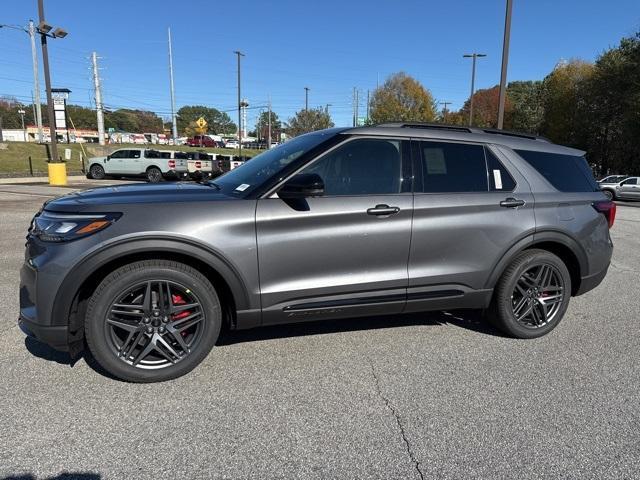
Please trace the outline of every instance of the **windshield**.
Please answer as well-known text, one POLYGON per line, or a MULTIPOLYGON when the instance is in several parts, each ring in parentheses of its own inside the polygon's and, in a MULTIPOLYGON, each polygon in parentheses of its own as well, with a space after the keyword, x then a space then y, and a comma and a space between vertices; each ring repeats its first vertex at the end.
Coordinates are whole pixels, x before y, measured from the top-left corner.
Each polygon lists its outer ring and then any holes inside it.
POLYGON ((249 160, 240 166, 217 178, 212 182, 226 193, 247 194, 267 180, 271 178, 302 155, 335 135, 336 130, 324 130, 303 135, 292 139, 249 160))

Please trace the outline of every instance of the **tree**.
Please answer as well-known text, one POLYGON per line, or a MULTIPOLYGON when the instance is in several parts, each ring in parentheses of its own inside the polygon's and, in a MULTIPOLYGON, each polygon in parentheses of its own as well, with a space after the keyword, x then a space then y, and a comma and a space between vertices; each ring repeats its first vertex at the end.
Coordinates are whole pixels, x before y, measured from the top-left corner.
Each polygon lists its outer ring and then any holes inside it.
POLYGON ((179 109, 177 113, 177 122, 178 132, 185 133, 185 131, 191 123, 202 117, 207 121, 207 133, 218 134, 231 134, 236 132, 237 128, 227 113, 216 110, 218 109, 197 105, 191 106, 184 106, 179 109))
POLYGON ((537 80, 535 81, 518 81, 510 82, 507 86, 507 97, 512 107, 509 128, 516 131, 534 133, 539 133, 543 116, 543 86, 542 81, 537 80))
POLYGON ((287 127, 287 133, 293 137, 309 132, 333 127, 334 125, 329 114, 323 108, 319 107, 320 108, 306 110, 304 109, 297 112, 294 117, 290 118, 287 127))
MULTIPOLYGON (((269 113, 268 111, 265 111, 260 114, 258 119, 256 123, 256 132, 261 139, 267 139, 268 135, 269 113)), ((282 123, 279 119, 276 113, 272 111, 271 114, 271 128, 272 140, 276 141, 280 138, 280 134, 282 130, 282 123)))
POLYGON ((556 143, 575 146, 579 145, 584 139, 584 118, 581 114, 584 110, 584 101, 591 101, 584 96, 588 81, 594 72, 594 65, 581 60, 571 60, 573 61, 559 63, 554 69, 543 81, 543 116, 541 124, 542 133, 556 143))
MULTIPOLYGON (((474 103, 474 107, 472 123, 473 126, 484 128, 497 128, 499 96, 499 85, 488 89, 480 89, 475 92, 473 97, 474 103)), ((505 98, 505 128, 509 128, 512 111, 512 106, 509 98, 505 98)), ((470 104, 468 99, 461 110, 462 117, 467 119, 465 123, 468 123, 470 104)))
POLYGON ((603 174, 611 172, 630 174, 640 173, 640 96, 640 31, 635 35, 621 40, 620 45, 605 52, 597 59, 592 73, 582 87, 582 97, 579 114, 584 120, 582 126, 584 133, 581 137, 583 148, 588 150, 588 159, 603 174))
POLYGON ((370 116, 372 123, 380 123, 392 121, 419 121, 430 122, 436 119, 436 105, 431 93, 416 80, 402 71, 389 77, 382 86, 374 90, 370 103, 370 116))

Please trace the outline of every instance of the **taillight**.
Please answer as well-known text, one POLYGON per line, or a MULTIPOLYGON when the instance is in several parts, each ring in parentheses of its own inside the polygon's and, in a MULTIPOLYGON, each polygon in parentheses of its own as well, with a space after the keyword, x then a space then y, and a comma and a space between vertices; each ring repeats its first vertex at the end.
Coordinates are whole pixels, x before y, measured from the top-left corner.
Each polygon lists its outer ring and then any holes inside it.
POLYGON ((615 219, 617 207, 614 201, 599 201, 592 204, 595 209, 599 212, 603 214, 607 218, 609 229, 613 226, 615 219))
POLYGON ((169 160, 168 163, 169 168, 175 168, 176 164, 175 160, 169 160))
POLYGON ((201 168, 201 163, 200 161, 196 161, 195 163, 195 167, 197 168, 201 168))

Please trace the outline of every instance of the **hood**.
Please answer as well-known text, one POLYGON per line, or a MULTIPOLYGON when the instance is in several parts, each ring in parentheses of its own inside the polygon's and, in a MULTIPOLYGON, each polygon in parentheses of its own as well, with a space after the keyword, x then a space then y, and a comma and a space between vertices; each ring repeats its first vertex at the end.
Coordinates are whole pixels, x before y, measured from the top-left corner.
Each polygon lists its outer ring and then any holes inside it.
POLYGON ((237 197, 225 195, 215 188, 207 185, 190 183, 166 183, 156 184, 143 183, 139 184, 130 184, 90 189, 72 193, 56 198, 45 203, 45 209, 52 211, 62 211, 103 210, 99 207, 129 204, 141 204, 174 203, 204 201, 237 200, 237 197))

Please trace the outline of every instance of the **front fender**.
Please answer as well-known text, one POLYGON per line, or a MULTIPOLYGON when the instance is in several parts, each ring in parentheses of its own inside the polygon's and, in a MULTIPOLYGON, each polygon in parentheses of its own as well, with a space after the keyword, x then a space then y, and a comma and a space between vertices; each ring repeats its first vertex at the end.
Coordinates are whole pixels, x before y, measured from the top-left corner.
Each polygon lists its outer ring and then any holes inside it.
POLYGON ((67 325, 73 301, 82 284, 98 269, 119 258, 139 253, 160 252, 175 253, 188 256, 211 266, 227 283, 232 293, 237 310, 247 310, 259 308, 259 299, 252 298, 241 275, 224 256, 199 242, 189 238, 154 235, 134 239, 126 238, 117 240, 90 250, 70 271, 64 279, 57 293, 52 312, 52 325, 67 325))

